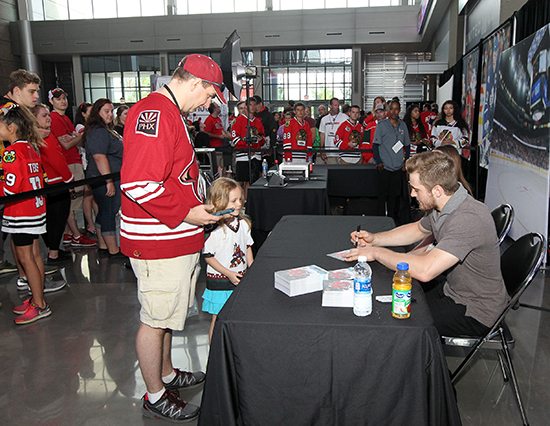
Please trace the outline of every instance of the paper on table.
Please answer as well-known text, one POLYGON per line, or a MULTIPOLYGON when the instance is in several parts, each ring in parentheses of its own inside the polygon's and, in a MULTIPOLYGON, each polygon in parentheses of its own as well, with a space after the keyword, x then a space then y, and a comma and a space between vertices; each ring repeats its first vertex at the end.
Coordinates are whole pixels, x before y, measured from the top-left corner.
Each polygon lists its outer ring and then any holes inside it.
POLYGON ((326 255, 328 256, 342 261, 346 261, 346 256, 349 254, 350 250, 351 249, 346 249, 348 250, 345 250, 329 254, 326 255))

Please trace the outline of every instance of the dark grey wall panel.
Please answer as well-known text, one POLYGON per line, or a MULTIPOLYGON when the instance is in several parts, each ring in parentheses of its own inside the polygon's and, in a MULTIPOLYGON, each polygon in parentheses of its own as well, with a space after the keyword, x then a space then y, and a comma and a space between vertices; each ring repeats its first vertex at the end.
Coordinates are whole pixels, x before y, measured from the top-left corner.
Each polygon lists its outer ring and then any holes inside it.
POLYGON ((296 11, 198 15, 90 20, 82 21, 49 21, 32 23, 33 38, 36 53, 42 55, 103 54, 108 53, 210 50, 220 50, 227 36, 235 29, 240 34, 242 49, 282 47, 286 48, 323 47, 398 43, 419 45, 423 39, 416 32, 417 12, 419 7, 413 6, 348 9, 329 9, 296 11), (369 31, 385 32, 374 36, 369 31))

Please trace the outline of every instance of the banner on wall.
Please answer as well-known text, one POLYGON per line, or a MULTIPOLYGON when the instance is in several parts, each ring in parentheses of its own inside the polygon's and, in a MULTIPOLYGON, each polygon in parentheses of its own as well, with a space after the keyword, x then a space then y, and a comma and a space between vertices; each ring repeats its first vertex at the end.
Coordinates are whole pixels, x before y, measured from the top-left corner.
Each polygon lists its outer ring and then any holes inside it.
POLYGON ((481 167, 488 168, 489 160, 490 138, 493 122, 495 104, 496 100, 498 73, 501 53, 510 47, 511 43, 511 31, 512 27, 511 23, 508 23, 491 35, 483 42, 482 49, 481 86, 480 91, 478 123, 478 143, 480 152, 479 159, 479 164, 481 167))
POLYGON ((454 76, 451 76, 450 78, 445 84, 438 88, 437 98, 436 102, 440 105, 441 105, 446 101, 452 99, 453 89, 454 80, 454 76))
MULTIPOLYGON (((479 56, 479 47, 477 47, 463 57, 462 78, 461 110, 462 115, 469 127, 468 141, 472 141, 472 132, 475 116, 475 106, 477 85, 479 56)), ((463 155, 468 159, 469 151, 463 151, 463 155)))
POLYGON ((550 100, 548 94, 549 60, 550 44, 549 25, 501 54, 494 120, 492 128, 489 168, 485 202, 491 209, 502 203, 510 203, 515 209, 515 220, 509 236, 515 239, 529 232, 539 232, 547 237, 549 197, 549 149, 550 127, 550 100))

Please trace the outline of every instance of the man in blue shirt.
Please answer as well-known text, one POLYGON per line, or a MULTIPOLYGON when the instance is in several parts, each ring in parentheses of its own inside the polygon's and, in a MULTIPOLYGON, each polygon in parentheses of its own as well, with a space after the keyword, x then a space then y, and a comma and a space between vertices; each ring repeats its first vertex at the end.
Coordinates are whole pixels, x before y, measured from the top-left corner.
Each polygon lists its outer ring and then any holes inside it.
POLYGON ((389 116, 387 120, 383 120, 377 125, 373 142, 373 151, 377 164, 377 168, 380 173, 378 207, 379 215, 386 215, 393 218, 398 224, 399 200, 403 190, 404 162, 410 155, 410 141, 407 127, 405 123, 399 119, 400 107, 399 100, 393 99, 389 106, 389 116))

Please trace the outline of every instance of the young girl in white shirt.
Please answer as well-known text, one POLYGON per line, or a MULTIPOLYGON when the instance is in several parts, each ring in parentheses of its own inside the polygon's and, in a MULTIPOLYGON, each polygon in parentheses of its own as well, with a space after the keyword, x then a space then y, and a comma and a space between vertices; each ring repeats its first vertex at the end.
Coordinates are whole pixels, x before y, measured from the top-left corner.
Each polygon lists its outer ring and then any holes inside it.
POLYGON ((203 297, 203 305, 202 310, 212 314, 212 320, 209 335, 211 342, 214 325, 218 314, 240 281, 247 269, 253 263, 251 228, 251 222, 241 211, 244 201, 243 191, 240 185, 232 179, 226 178, 218 178, 211 186, 207 204, 214 205, 214 213, 224 210, 234 208, 234 210, 219 221, 216 228, 207 236, 203 253, 207 264, 206 287, 203 297))

